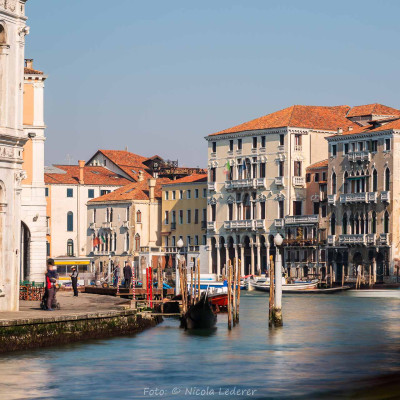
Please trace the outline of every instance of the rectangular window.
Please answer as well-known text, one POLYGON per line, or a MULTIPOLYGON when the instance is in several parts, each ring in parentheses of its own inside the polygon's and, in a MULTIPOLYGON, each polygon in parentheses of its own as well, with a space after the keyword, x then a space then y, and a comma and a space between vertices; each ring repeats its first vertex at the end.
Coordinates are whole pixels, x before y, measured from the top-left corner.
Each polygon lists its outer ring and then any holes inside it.
POLYGON ((321 217, 324 218, 327 216, 327 209, 326 205, 322 205, 321 210, 321 217))
POLYGON ((205 223, 207 220, 207 210, 205 207, 202 212, 202 221, 205 223))
POLYGON ((265 178, 266 176, 266 164, 264 163, 260 163, 260 178, 265 178))
POLYGON ((296 134, 295 137, 295 145, 297 146, 301 146, 302 144, 302 135, 296 134))
POLYGON ((168 247, 169 245, 169 238, 167 237, 165 237, 164 242, 165 247, 168 247))
POLYGON ((173 223, 176 223, 176 212, 174 211, 172 211, 171 222, 171 223, 175 224, 173 223))
POLYGON ((169 211, 165 211, 165 225, 168 225, 169 223, 169 211))
POLYGON ((194 218, 194 223, 197 224, 199 223, 199 210, 197 209, 195 209, 194 218))
POLYGON ((324 181, 328 180, 326 178, 326 172, 323 172, 322 175, 322 181, 326 182, 324 181))
POLYGON ((196 235, 194 237, 194 245, 197 246, 199 245, 199 237, 200 236, 196 235))
POLYGON ((47 186, 45 189, 45 197, 48 197, 49 195, 49 189, 47 186))
POLYGON ((280 200, 278 203, 278 217, 280 218, 284 218, 284 201, 280 200))
POLYGON ((279 137, 280 142, 280 146, 284 146, 284 134, 280 134, 280 139, 279 137))
POLYGON ((346 143, 344 145, 344 154, 348 154, 349 150, 349 145, 350 144, 346 143))
POLYGON ((73 188, 67 188, 67 198, 72 198, 73 196, 73 188))
POLYGON ((388 138, 386 139, 385 140, 385 151, 390 151, 391 149, 391 140, 392 139, 388 138))
POLYGON ((358 151, 363 151, 364 149, 364 142, 358 142, 358 151))
POLYGON ((172 199, 175 200, 176 198, 176 191, 174 191, 176 190, 172 191, 172 199))
POLYGON ((211 206, 211 219, 214 223, 216 220, 216 206, 217 205, 213 204, 211 206))
POLYGON ((300 161, 295 161, 294 164, 294 176, 298 176, 297 177, 301 176, 302 164, 302 162, 300 161))
POLYGON ((264 148, 266 147, 266 136, 262 136, 261 139, 261 147, 264 148))
POLYGON ((253 149, 256 149, 257 147, 257 137, 253 137, 252 145, 253 149))
POLYGON ((308 173, 306 175, 306 180, 307 184, 309 182, 311 182, 311 175, 312 174, 308 173))
POLYGON ((293 215, 298 216, 302 215, 302 201, 293 201, 293 215))
POLYGON ((229 203, 228 206, 228 219, 229 221, 233 220, 233 203, 229 203))
POLYGON ((214 167, 215 168, 211 168, 210 171, 210 182, 216 182, 216 168, 214 167))
POLYGON ((169 192, 167 191, 165 191, 165 200, 169 200, 169 192))
POLYGON ((242 150, 242 139, 238 139, 237 145, 237 149, 240 150, 242 150))
POLYGON ((207 190, 205 187, 203 190, 203 198, 207 198, 207 190))
POLYGON ((111 192, 111 190, 101 190, 100 193, 101 197, 102 196, 111 192))
POLYGON ((174 236, 172 236, 172 244, 171 242, 173 248, 174 247, 176 246, 176 237, 174 236))
MULTIPOLYGON (((314 181, 317 182, 319 182, 319 173, 315 173, 314 177, 314 181)), ((299 176, 298 174, 297 176, 299 176)))
POLYGON ((212 152, 215 153, 216 153, 216 149, 217 145, 216 142, 212 142, 212 152))
POLYGON ((190 246, 191 244, 191 236, 187 236, 186 243, 187 241, 187 246, 190 246))
POLYGON ((265 201, 261 201, 263 202, 260 202, 261 215, 261 219, 265 219, 266 217, 266 209, 265 205, 266 205, 265 201))
POLYGON ((194 195, 195 199, 199 198, 199 189, 195 189, 194 191, 194 195))
POLYGON ((179 199, 183 199, 183 190, 180 190, 179 193, 179 199))
POLYGON ((234 143, 234 141, 233 140, 229 140, 229 151, 233 151, 234 143))
POLYGON ((187 223, 190 224, 191 222, 191 210, 187 210, 187 223))
POLYGON ((377 152, 378 146, 378 142, 377 140, 373 140, 371 143, 371 152, 377 152))
POLYGON ((50 244, 47 240, 46 245, 46 253, 47 257, 50 257, 50 244))
POLYGON ((337 146, 335 145, 331 145, 331 154, 334 158, 336 156, 337 152, 337 146))
POLYGON ((92 199, 93 197, 94 199, 94 189, 88 189, 88 198, 92 199))
POLYGON ((191 199, 191 190, 187 190, 187 199, 191 199))
POLYGON ((279 169, 278 174, 279 172, 279 177, 283 177, 284 175, 284 161, 279 161, 279 169))
POLYGON ((319 214, 319 202, 314 202, 313 205, 313 214, 319 214))
POLYGON ((207 243, 207 239, 206 235, 203 235, 202 240, 202 244, 205 246, 207 243))
POLYGON ((183 210, 179 210, 179 224, 183 224, 183 210))

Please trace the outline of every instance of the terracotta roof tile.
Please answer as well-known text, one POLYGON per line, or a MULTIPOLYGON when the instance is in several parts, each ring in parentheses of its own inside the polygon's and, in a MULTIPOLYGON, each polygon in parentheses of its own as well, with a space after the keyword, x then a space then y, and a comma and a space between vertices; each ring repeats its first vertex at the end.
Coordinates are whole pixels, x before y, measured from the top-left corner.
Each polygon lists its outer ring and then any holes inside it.
MULTIPOLYGON (((132 182, 112 192, 99 197, 95 199, 90 200, 90 203, 97 202, 107 202, 122 201, 145 200, 149 200, 149 179, 144 180, 139 182, 132 182)), ((161 199, 162 193, 161 186, 166 183, 170 181, 168 178, 160 178, 156 179, 155 194, 155 199, 161 199)))
POLYGON ((310 165, 306 168, 307 170, 312 169, 316 169, 321 168, 328 167, 328 159, 324 160, 323 160, 310 165))
POLYGON ((207 174, 194 174, 175 180, 171 181, 163 185, 163 186, 170 185, 174 185, 182 183, 188 183, 203 182, 207 182, 207 174))
POLYGON ((377 103, 372 104, 356 106, 352 107, 347 116, 348 117, 364 116, 371 115, 381 115, 396 116, 400 116, 400 110, 390 107, 377 103))
POLYGON ((43 75, 43 72, 38 70, 33 69, 25 67, 24 68, 24 74, 35 75, 43 75))
POLYGON ((307 128, 321 130, 335 131, 339 128, 346 130, 350 127, 357 127, 359 126, 345 117, 350 108, 349 106, 313 106, 295 105, 267 115, 228 129, 215 133, 209 136, 243 131, 289 127, 307 128))
MULTIPOLYGON (((116 174, 101 166, 84 166, 84 183, 87 185, 97 185, 120 186, 126 185, 130 181, 116 174)), ((61 165, 54 166, 66 172, 64 173, 45 173, 45 184, 78 184, 79 180, 79 165, 73 165, 69 166, 61 165)))

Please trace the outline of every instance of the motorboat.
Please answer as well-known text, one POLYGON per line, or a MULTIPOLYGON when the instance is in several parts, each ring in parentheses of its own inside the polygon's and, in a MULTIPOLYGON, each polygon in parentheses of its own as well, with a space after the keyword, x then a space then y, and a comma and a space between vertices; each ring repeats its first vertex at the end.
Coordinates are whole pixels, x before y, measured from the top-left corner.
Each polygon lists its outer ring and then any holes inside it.
MULTIPOLYGON (((282 292, 304 291, 316 289, 319 281, 317 279, 311 280, 299 280, 294 279, 287 283, 286 277, 282 277, 282 292)), ((249 284, 256 290, 260 291, 269 292, 270 290, 270 280, 269 276, 264 278, 260 278, 255 281, 249 281, 249 284)))

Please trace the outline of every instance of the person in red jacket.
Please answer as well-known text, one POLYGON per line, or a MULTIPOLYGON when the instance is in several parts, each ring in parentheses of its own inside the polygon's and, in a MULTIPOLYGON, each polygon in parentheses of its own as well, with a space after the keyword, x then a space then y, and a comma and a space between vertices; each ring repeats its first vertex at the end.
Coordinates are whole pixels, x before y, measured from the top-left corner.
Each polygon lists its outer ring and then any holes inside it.
POLYGON ((47 310, 49 311, 53 311, 52 305, 55 297, 56 287, 57 273, 54 264, 54 260, 50 259, 48 261, 48 268, 47 272, 45 276, 46 280, 46 287, 48 295, 47 300, 47 310))

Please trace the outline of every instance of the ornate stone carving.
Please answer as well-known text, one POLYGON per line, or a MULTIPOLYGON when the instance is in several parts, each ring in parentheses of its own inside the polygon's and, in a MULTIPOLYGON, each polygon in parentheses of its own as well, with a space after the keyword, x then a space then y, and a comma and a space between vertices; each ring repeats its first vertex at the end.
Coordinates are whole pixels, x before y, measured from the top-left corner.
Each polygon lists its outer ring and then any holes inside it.
POLYGON ((10 159, 15 158, 15 153, 13 148, 12 147, 4 146, 0 146, 0 159, 10 159))
POLYGON ((10 10, 12 12, 14 12, 16 10, 17 4, 17 0, 0 0, 0 7, 10 10))
POLYGON ((213 197, 209 199, 208 202, 209 205, 215 205, 217 202, 216 198, 213 197))
POLYGON ((22 181, 23 180, 27 178, 27 174, 25 170, 20 170, 16 172, 15 173, 15 179, 18 185, 20 185, 22 181))

